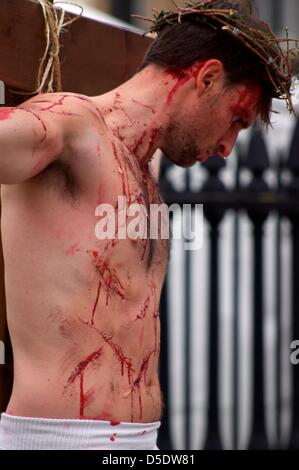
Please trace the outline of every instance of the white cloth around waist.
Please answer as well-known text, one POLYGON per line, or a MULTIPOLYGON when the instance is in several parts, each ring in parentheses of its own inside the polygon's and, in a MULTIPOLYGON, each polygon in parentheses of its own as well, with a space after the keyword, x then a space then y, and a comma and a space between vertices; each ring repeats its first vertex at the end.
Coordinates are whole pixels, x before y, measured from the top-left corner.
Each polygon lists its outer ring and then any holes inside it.
POLYGON ((161 422, 147 423, 124 423, 116 424, 104 421, 92 420, 66 419, 54 419, 23 417, 9 415, 2 412, 0 424, 0 449, 5 450, 156 450, 158 432, 161 422))

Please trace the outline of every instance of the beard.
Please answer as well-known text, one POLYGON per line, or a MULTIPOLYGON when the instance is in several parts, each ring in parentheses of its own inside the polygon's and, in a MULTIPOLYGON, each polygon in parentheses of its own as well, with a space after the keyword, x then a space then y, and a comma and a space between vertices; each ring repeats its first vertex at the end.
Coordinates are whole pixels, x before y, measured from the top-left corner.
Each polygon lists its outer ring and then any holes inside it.
POLYGON ((196 140, 190 133, 190 129, 193 127, 184 126, 180 123, 170 125, 165 131, 165 143, 162 149, 163 152, 168 159, 177 165, 181 167, 186 168, 193 166, 197 162, 200 155, 200 149, 196 140))

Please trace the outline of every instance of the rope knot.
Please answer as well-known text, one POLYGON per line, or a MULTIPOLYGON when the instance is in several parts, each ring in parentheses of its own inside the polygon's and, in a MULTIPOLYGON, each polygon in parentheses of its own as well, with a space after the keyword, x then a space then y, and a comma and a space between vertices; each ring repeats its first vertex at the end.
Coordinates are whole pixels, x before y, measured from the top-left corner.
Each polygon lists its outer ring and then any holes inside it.
POLYGON ((37 0, 42 9, 45 22, 45 29, 46 45, 44 53, 40 63, 37 80, 37 87, 33 94, 60 92, 62 91, 61 75, 61 69, 59 56, 60 50, 60 36, 63 31, 65 33, 66 27, 81 17, 83 10, 81 6, 71 3, 71 5, 77 6, 81 11, 78 16, 70 20, 65 20, 66 13, 62 8, 58 10, 54 7, 58 4, 68 4, 68 2, 49 0, 37 0))

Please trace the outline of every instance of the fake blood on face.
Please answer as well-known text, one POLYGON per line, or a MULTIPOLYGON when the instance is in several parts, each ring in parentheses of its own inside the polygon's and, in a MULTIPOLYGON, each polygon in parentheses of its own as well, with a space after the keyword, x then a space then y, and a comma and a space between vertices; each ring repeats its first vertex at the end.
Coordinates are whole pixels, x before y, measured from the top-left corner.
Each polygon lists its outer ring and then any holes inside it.
POLYGON ((233 104, 230 108, 231 111, 234 116, 237 116, 248 120, 254 111, 257 111, 259 101, 261 97, 261 88, 258 86, 250 85, 246 85, 245 89, 241 91, 238 91, 239 97, 237 103, 233 104))
POLYGON ((177 81, 168 94, 166 102, 167 106, 171 105, 172 101, 173 101, 174 97, 180 88, 193 78, 196 79, 198 71, 202 68, 203 64, 204 63, 198 63, 200 64, 196 64, 191 67, 187 69, 178 69, 174 71, 170 70, 165 71, 167 72, 164 73, 177 81))

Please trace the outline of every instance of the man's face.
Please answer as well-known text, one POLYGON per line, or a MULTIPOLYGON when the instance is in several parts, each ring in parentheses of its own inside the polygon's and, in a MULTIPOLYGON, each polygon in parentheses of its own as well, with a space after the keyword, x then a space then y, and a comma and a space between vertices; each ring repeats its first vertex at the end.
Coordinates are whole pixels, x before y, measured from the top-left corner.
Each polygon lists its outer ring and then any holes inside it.
POLYGON ((229 156, 234 146, 239 133, 242 129, 246 129, 254 123, 258 115, 258 107, 261 96, 261 88, 258 86, 241 84, 241 85, 221 86, 218 90, 214 90, 197 100, 197 104, 186 101, 183 112, 175 118, 167 131, 167 141, 165 150, 166 156, 176 164, 183 167, 188 167, 198 162, 204 162, 211 156, 217 155, 224 158, 229 156))

